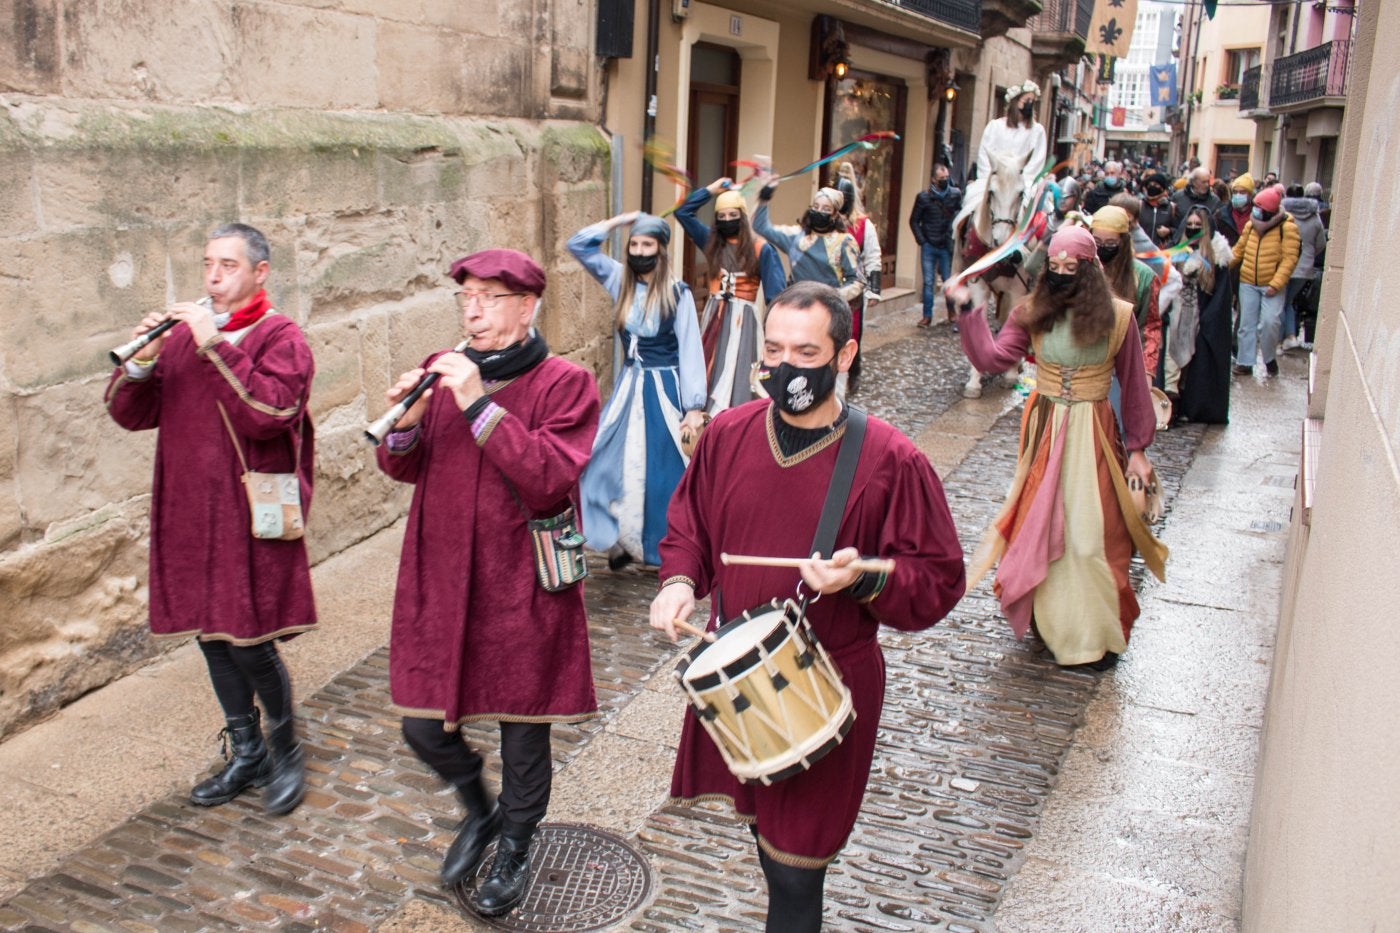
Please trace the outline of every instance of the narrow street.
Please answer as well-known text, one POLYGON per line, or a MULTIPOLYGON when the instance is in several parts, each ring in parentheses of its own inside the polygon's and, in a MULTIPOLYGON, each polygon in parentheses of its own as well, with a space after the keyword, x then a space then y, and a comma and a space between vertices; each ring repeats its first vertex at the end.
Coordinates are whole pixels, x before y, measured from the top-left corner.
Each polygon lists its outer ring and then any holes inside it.
MULTIPOLYGON (((1151 453, 1169 507, 1160 534, 1172 548, 1167 584, 1137 578, 1144 612, 1118 669, 1105 673, 1057 668, 1034 640, 1015 641, 986 582, 968 594, 946 621, 925 633, 884 633, 888 685, 881 734, 861 821, 827 881, 826 926, 832 930, 1235 930, 1259 727, 1268 677, 1307 359, 1288 354, 1276 380, 1235 379, 1230 427, 1181 426, 1159 434, 1151 453)), ((202 930, 207 929, 356 930, 503 929, 752 930, 762 925, 764 894, 751 836, 723 805, 688 811, 666 804, 671 758, 684 704, 670 674, 677 650, 646 626, 655 573, 598 569, 586 585, 600 718, 554 731, 555 781, 549 822, 597 826, 643 853, 651 871, 616 897, 638 897, 637 908, 608 921, 567 903, 588 875, 588 851, 577 872, 539 870, 525 908, 491 928, 468 916, 437 882, 437 868, 459 818, 458 802, 405 747, 387 696, 387 620, 400 525, 320 566, 315 580, 359 580, 353 599, 323 598, 323 630, 295 643, 292 674, 339 630, 364 648, 303 692, 310 789, 302 806, 287 818, 266 818, 255 793, 210 811, 187 804, 188 778, 212 764, 213 704, 177 711, 183 725, 154 749, 122 738, 132 704, 169 704, 175 684, 204 677, 191 657, 160 662, 166 673, 132 675, 0 747, 0 778, 16 790, 0 851, 0 930, 202 930), (63 811, 101 809, 115 781, 127 795, 55 845, 35 845, 50 824, 69 823, 63 811), (572 926, 528 917, 531 904, 551 899, 572 926)), ((960 397, 966 369, 956 336, 945 325, 916 330, 913 306, 896 304, 871 315, 860 403, 912 436, 939 470, 965 550, 970 553, 1006 491, 1013 469, 1021 409, 1013 393, 992 381, 979 401, 960 397)), ((469 738, 493 750, 494 727, 472 727, 469 738)))

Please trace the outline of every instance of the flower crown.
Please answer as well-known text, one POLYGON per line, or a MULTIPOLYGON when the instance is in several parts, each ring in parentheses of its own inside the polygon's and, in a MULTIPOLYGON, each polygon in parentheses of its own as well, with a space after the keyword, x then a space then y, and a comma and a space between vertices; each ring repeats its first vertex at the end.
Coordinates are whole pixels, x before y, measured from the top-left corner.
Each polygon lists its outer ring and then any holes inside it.
POLYGON ((1028 79, 1024 84, 1018 85, 1013 85, 1007 88, 1004 97, 1005 102, 1009 103, 1027 92, 1033 94, 1038 98, 1040 95, 1040 89, 1036 83, 1028 79))

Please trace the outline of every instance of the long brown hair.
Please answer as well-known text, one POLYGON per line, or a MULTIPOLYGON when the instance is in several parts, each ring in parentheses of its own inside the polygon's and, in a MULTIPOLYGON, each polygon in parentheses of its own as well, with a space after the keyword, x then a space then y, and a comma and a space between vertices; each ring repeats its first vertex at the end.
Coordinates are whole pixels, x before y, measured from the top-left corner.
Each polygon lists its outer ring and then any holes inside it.
MULTIPOLYGON (((677 277, 672 272, 667 245, 658 243, 658 260, 647 286, 645 306, 647 312, 658 309, 663 320, 674 315, 676 308, 677 277)), ((619 332, 625 330, 626 320, 632 306, 637 284, 641 281, 624 259, 622 263, 622 277, 620 289, 615 305, 615 326, 619 332)))
POLYGON ((1137 292, 1137 281, 1134 266, 1135 257, 1130 233, 1118 234, 1119 251, 1112 261, 1104 266, 1103 273, 1113 294, 1120 299, 1135 303, 1137 292))
MULTIPOLYGON (((746 211, 740 211, 740 217, 743 222, 734 243, 736 270, 752 280, 759 276, 759 261, 755 238, 746 211)), ((717 276, 722 270, 721 262, 723 251, 728 242, 719 232, 717 228, 713 227, 703 251, 708 277, 717 276)))
POLYGON ((1070 318, 1072 338, 1076 345, 1086 346, 1111 333, 1115 319, 1113 297, 1099 265, 1092 259, 1080 260, 1073 285, 1066 293, 1050 292, 1047 275, 1042 273, 1029 297, 1015 310, 1015 320, 1031 334, 1047 332, 1068 314, 1070 318))

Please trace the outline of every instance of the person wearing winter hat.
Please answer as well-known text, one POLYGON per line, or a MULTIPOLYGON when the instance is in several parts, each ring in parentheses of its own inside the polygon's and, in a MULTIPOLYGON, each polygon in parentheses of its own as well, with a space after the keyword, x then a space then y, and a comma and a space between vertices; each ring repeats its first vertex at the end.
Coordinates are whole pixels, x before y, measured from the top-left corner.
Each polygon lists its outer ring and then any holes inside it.
POLYGON ((634 561, 660 565, 659 544, 666 531, 666 508, 688 461, 682 446, 681 434, 698 434, 704 425, 707 383, 698 319, 691 291, 671 266, 668 250, 670 226, 661 218, 635 210, 583 228, 570 238, 566 247, 607 292, 614 304, 614 329, 622 336, 623 364, 617 368, 615 386, 603 410, 592 456, 580 483, 583 523, 591 547, 607 551, 610 569, 619 569, 634 561), (604 254, 601 247, 613 229, 630 225, 625 264, 604 254))
POLYGON ((1142 195, 1138 223, 1146 235, 1158 246, 1167 245, 1172 238, 1176 226, 1173 206, 1170 201, 1169 191, 1170 183, 1166 176, 1159 172, 1151 172, 1142 179, 1142 195))
POLYGON ((1233 247, 1243 229, 1250 219, 1255 191, 1255 181, 1248 172, 1236 177, 1230 184, 1230 199, 1211 215, 1217 231, 1226 237, 1227 242, 1233 247))
POLYGON ((1275 184, 1256 194, 1250 221, 1246 224, 1234 246, 1232 268, 1239 269, 1239 296, 1240 314, 1234 375, 1252 375, 1256 354, 1262 355, 1269 376, 1278 375, 1278 365, 1276 360, 1285 294, 1289 279, 1298 261, 1301 245, 1298 227, 1281 207, 1283 187, 1275 184))

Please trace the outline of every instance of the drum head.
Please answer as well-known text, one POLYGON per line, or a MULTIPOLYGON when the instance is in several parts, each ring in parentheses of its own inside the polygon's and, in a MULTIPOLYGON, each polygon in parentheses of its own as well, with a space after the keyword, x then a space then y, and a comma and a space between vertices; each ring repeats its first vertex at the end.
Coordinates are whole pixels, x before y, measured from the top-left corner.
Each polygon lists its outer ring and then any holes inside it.
POLYGON ((767 608, 757 614, 746 614, 716 630, 714 642, 701 647, 686 666, 685 679, 698 689, 708 689, 700 684, 701 678, 711 679, 718 684, 715 672, 723 670, 728 677, 733 677, 758 662, 757 646, 761 643, 770 653, 788 639, 787 626, 783 625, 783 609, 767 608))

